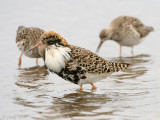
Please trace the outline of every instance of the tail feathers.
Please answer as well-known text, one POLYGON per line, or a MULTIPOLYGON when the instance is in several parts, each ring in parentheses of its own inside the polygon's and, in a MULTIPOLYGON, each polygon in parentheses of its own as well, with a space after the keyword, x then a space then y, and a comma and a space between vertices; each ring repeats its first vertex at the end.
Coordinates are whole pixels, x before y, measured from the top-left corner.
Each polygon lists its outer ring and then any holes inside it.
POLYGON ((26 31, 26 27, 22 26, 19 26, 17 30, 16 41, 16 43, 26 38, 27 34, 26 31))
POLYGON ((140 32, 141 38, 146 37, 150 32, 154 31, 154 28, 150 26, 144 26, 144 28, 140 30, 140 32))
POLYGON ((154 31, 154 28, 149 26, 148 25, 147 30, 150 32, 154 31))
POLYGON ((19 26, 17 30, 17 33, 21 32, 27 27, 21 26, 19 26))
POLYGON ((131 66, 129 65, 131 64, 125 63, 112 63, 114 73, 115 72, 119 72, 117 71, 123 70, 131 66))

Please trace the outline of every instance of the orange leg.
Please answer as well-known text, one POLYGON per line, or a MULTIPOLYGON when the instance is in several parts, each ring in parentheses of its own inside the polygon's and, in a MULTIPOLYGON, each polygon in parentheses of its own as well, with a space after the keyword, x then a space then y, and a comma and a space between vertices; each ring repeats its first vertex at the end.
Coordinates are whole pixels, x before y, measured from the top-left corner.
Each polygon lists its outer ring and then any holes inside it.
POLYGON ((80 86, 80 90, 78 91, 82 92, 83 90, 83 88, 81 84, 80 86))
POLYGON ((38 67, 38 58, 36 58, 36 64, 38 67))
POLYGON ((97 87, 93 84, 91 82, 92 88, 93 89, 97 89, 97 87))
POLYGON ((20 68, 21 65, 22 53, 21 53, 19 57, 19 61, 18 65, 20 68))
POLYGON ((122 46, 120 44, 120 56, 121 58, 122 50, 122 46))

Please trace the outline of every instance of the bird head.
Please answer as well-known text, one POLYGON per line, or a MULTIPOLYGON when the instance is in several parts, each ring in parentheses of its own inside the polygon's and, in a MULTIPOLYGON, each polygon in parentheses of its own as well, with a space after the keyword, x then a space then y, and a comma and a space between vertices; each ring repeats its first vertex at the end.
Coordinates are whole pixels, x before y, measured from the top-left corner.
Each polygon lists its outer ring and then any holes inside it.
POLYGON ((64 38, 57 33, 52 31, 47 31, 49 32, 45 32, 41 37, 41 41, 34 46, 29 50, 31 50, 39 46, 44 45, 45 47, 45 64, 50 71, 57 73, 61 72, 63 70, 70 59, 70 54, 71 50, 68 43, 67 42, 64 38))
POLYGON ((104 41, 109 40, 111 40, 112 33, 110 29, 104 29, 100 32, 99 36, 100 38, 100 42, 97 48, 96 53, 100 52, 99 51, 99 50, 104 42, 104 41))
POLYGON ((37 47, 43 45, 41 44, 45 45, 46 49, 47 47, 51 47, 51 46, 55 48, 62 47, 68 47, 69 46, 66 40, 61 36, 57 33, 52 31, 47 31, 49 32, 45 32, 41 37, 41 41, 34 46, 29 50, 31 50, 37 47))

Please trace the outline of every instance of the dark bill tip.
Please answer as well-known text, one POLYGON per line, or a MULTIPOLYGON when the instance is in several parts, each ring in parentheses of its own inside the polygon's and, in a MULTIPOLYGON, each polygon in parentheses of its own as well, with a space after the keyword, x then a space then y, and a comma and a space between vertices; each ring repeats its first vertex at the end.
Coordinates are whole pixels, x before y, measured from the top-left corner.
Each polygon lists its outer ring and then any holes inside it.
POLYGON ((101 48, 101 47, 103 43, 103 41, 100 41, 100 42, 96 50, 96 53, 98 53, 100 48, 101 48))

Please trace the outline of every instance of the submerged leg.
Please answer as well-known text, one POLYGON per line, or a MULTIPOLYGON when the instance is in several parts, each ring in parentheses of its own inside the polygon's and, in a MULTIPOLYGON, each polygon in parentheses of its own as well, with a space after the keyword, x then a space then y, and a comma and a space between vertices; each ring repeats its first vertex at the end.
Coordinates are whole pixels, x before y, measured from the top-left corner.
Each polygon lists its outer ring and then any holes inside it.
POLYGON ((83 90, 83 88, 81 84, 80 86, 80 90, 78 91, 82 92, 83 90))
POLYGON ((131 49, 131 53, 133 57, 134 56, 133 47, 132 45, 131 49))
POLYGON ((38 58, 36 58, 36 64, 38 67, 38 58))
POLYGON ((93 84, 91 82, 92 88, 93 89, 97 89, 97 87, 93 84))
POLYGON ((120 58, 121 56, 122 50, 122 46, 120 44, 120 58))
POLYGON ((19 61, 18 65, 20 68, 21 65, 22 53, 21 53, 19 57, 19 61))

